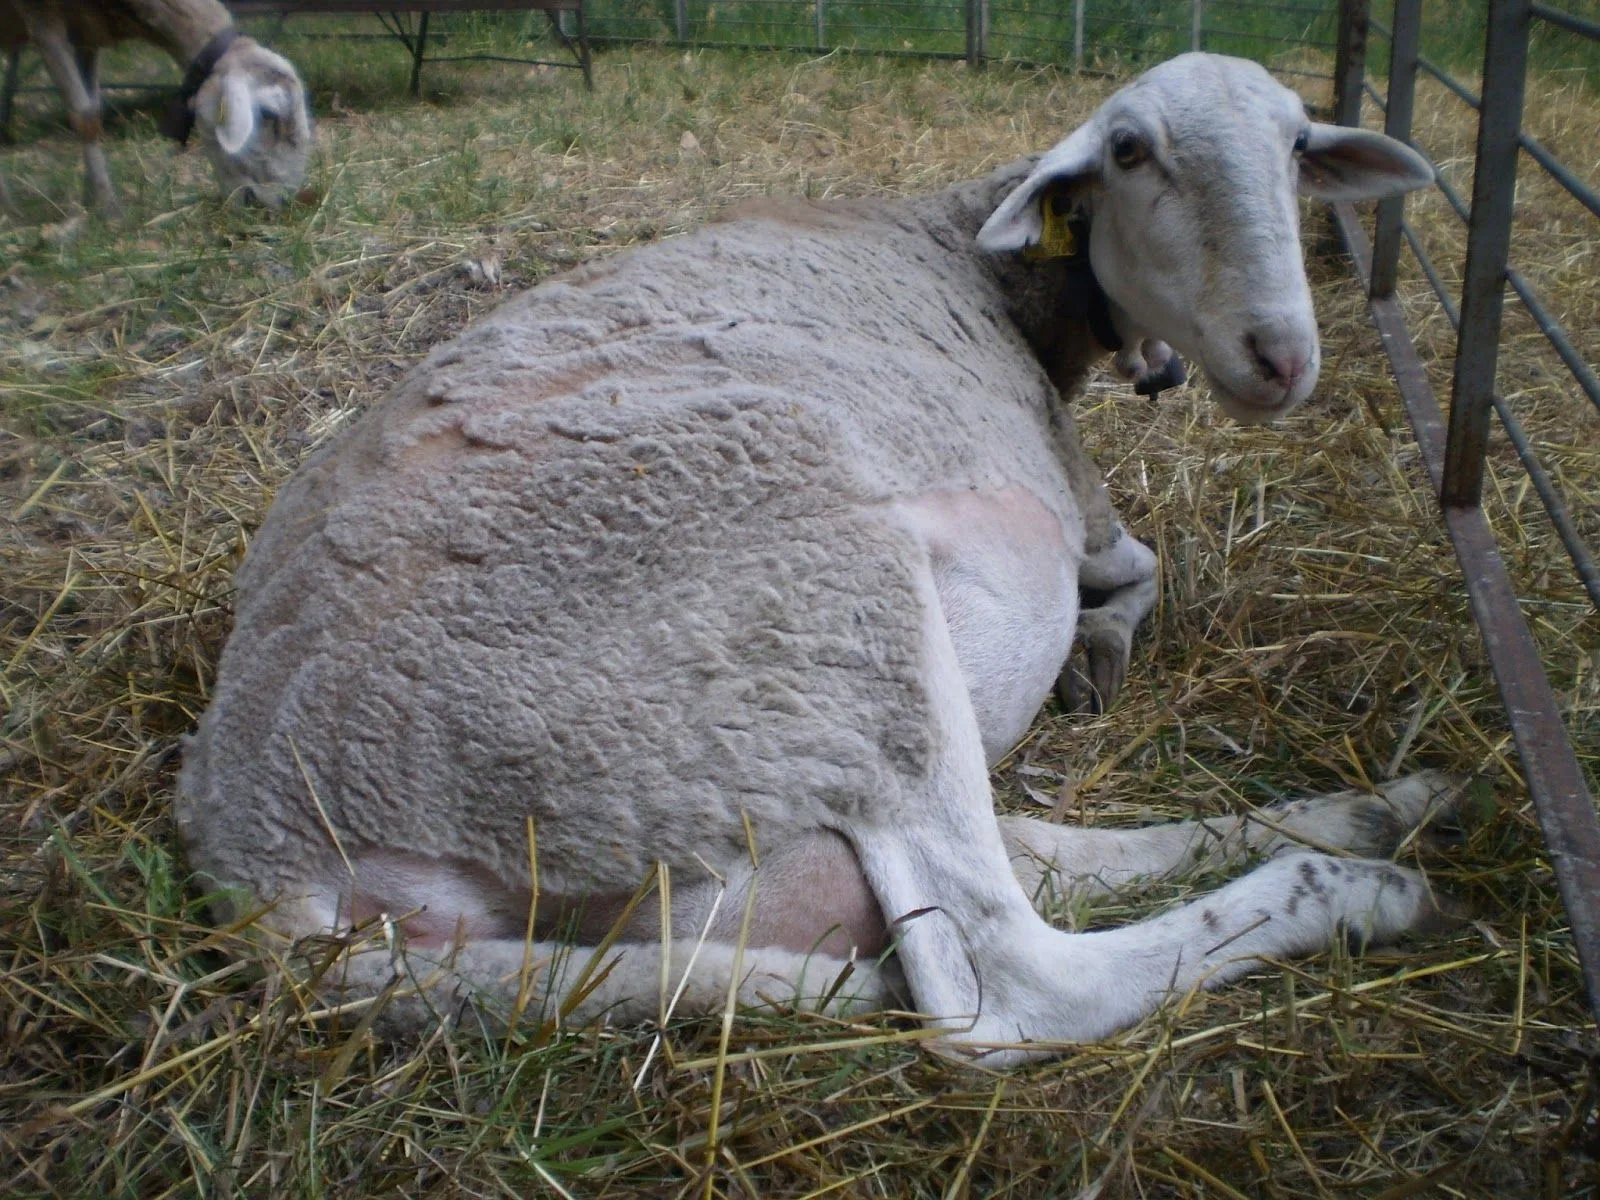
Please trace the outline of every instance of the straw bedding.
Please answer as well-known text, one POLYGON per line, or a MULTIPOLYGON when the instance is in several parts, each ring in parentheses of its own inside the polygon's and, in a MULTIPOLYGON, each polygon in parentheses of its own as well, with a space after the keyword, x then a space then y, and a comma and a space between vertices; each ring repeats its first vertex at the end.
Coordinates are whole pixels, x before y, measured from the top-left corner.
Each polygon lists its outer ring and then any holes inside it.
MULTIPOLYGON (((1405 850, 1474 916, 1453 933, 1359 959, 1335 952, 1178 1002, 1113 1042, 1001 1077, 956 1067, 920 1048, 921 1032, 889 1019, 852 1025, 776 1017, 651 1028, 522 1031, 504 1040, 452 1023, 418 1045, 375 1043, 357 1017, 329 1018, 279 970, 244 967, 228 954, 243 932, 206 926, 176 850, 170 807, 178 738, 202 710, 229 619, 230 578, 277 485, 425 351, 517 288, 616 246, 690 229, 733 200, 765 193, 866 195, 930 190, 1053 142, 1105 94, 1110 82, 993 68, 640 51, 602 57, 592 99, 563 77, 496 69, 437 74, 447 94, 413 108, 381 71, 307 61, 323 104, 319 203, 276 219, 214 206, 202 165, 168 154, 137 119, 113 143, 114 178, 132 182, 124 223, 104 229, 60 207, 77 175, 70 143, 56 134, 11 155, 6 168, 21 215, 0 223, 0 573, 0 1190, 12 1195, 1131 1196, 1594 1196, 1598 1048, 1561 909, 1485 662, 1379 346, 1343 260, 1316 252, 1322 218, 1307 219, 1326 360, 1318 398, 1273 429, 1236 427, 1196 387, 1150 404, 1100 376, 1079 405, 1084 432, 1131 527, 1160 553, 1164 588, 1118 705, 1094 720, 1048 711, 994 777, 1001 806, 1104 825, 1221 811, 1431 766, 1484 773, 1458 844, 1405 850)), ((1600 761, 1600 629, 1508 448, 1497 443, 1487 505, 1587 768, 1600 761)), ((1592 540, 1600 540, 1600 424, 1513 304, 1500 380, 1592 540)), ((1526 163, 1514 257, 1594 359, 1600 354, 1591 221, 1526 163)), ((1531 128, 1593 181, 1600 107, 1583 87, 1552 77, 1530 86, 1531 128)), ((1473 127, 1454 100, 1430 87, 1419 98, 1421 141, 1468 192, 1473 127)), ((1401 285, 1414 330, 1446 396, 1453 340, 1411 266, 1401 285)), ((1133 919, 1216 883, 1202 878, 1056 915, 1075 928, 1133 919)), ((1412 207, 1437 261, 1453 271, 1463 242, 1441 198, 1412 207)))

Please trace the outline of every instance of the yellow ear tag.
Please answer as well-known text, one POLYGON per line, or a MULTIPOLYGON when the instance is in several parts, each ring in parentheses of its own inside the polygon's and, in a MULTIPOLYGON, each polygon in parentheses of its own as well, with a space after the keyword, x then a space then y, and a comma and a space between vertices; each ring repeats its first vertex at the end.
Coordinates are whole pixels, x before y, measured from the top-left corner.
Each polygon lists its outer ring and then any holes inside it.
POLYGON ((1023 252, 1025 258, 1033 261, 1057 258, 1072 258, 1078 253, 1076 236, 1070 227, 1068 213, 1057 212, 1053 195, 1041 196, 1040 209, 1042 226, 1040 239, 1037 244, 1027 247, 1023 252))

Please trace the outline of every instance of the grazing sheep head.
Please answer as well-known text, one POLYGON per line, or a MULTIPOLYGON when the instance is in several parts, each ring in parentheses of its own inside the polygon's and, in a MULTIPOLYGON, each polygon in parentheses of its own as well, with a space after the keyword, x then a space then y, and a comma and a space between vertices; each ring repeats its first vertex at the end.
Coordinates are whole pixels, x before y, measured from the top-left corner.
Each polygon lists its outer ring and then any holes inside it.
POLYGON ((1300 99, 1255 62, 1196 52, 1160 64, 1112 96, 1077 131, 1041 157, 1027 178, 996 208, 978 235, 979 246, 991 252, 1018 251, 1040 243, 1045 231, 1042 204, 1079 206, 1090 219, 1089 257, 1121 325, 1141 330, 1203 365, 1225 411, 1245 423, 1266 422, 1305 401, 1315 386, 1320 364, 1318 333, 1301 251, 1297 194, 1328 199, 1364 199, 1393 195, 1432 183, 1432 170, 1418 154, 1383 134, 1310 122, 1300 99))
POLYGON ((281 206, 305 181, 312 142, 312 127, 303 85, 290 62, 246 37, 239 37, 224 53, 194 98, 195 125, 224 192, 273 207, 281 206))

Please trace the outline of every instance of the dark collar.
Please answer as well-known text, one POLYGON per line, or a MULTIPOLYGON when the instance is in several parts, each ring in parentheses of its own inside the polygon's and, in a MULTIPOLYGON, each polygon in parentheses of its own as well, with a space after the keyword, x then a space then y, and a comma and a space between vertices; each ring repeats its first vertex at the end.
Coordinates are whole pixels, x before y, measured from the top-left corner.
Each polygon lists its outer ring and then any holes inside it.
POLYGON ((1107 350, 1115 353, 1122 349, 1123 343, 1112 322, 1109 307, 1109 298, 1094 273, 1089 254, 1090 238, 1090 220, 1087 213, 1080 207, 1068 218, 1068 226, 1073 236, 1075 253, 1065 261, 1068 273, 1066 303, 1070 311, 1085 318, 1095 339, 1107 350))
MULTIPOLYGON (((1095 274, 1089 256, 1090 234, 1090 217, 1084 209, 1078 208, 1070 216, 1067 223, 1073 239, 1074 251, 1066 260, 1067 274, 1065 305, 1068 311, 1085 319, 1095 340, 1113 354, 1121 351, 1124 343, 1111 318, 1108 296, 1095 274)), ((1162 391, 1183 386, 1187 377, 1187 369, 1177 353, 1173 352, 1160 372, 1142 376, 1134 381, 1135 393, 1157 399, 1162 391)))
POLYGON ((181 144, 186 144, 195 121, 193 102, 198 92, 212 73, 217 63, 239 36, 238 30, 230 24, 213 36, 189 64, 178 93, 170 103, 159 127, 162 134, 181 144))

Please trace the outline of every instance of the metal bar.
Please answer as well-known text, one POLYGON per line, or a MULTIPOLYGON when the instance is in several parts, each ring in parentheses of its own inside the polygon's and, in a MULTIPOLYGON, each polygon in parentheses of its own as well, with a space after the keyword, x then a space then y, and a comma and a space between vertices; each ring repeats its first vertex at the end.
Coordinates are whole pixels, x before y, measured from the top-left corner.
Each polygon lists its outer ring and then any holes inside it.
MULTIPOLYGON (((1600 609, 1600 567, 1596 566, 1592 552, 1573 523, 1564 502, 1550 477, 1541 464, 1520 424, 1503 397, 1497 393, 1492 396, 1492 403, 1507 434, 1557 531, 1592 602, 1600 609)), ((1404 235, 1452 326, 1459 330, 1460 315, 1434 265, 1410 225, 1403 225, 1404 235)))
POLYGON ((1369 0, 1341 0, 1336 44, 1335 81, 1335 123, 1346 126, 1359 126, 1369 19, 1369 0))
POLYGON ((688 5, 686 0, 675 0, 674 6, 675 28, 676 39, 679 44, 686 43, 689 39, 688 5))
POLYGON ((1081 73, 1083 69, 1084 53, 1085 0, 1074 0, 1074 66, 1076 71, 1081 73))
MULTIPOLYGON (((1539 142, 1527 133, 1518 133, 1518 144, 1576 199, 1596 215, 1600 217, 1600 196, 1576 177, 1539 142)), ((1478 95, 1444 70, 1424 57, 1419 56, 1417 64, 1474 109, 1481 111, 1482 103, 1478 95)))
POLYGON ((966 57, 969 64, 975 67, 981 64, 982 55, 981 34, 981 18, 978 0, 965 0, 966 40, 966 57))
POLYGON ((1600 40, 1600 23, 1538 3, 1530 5, 1532 15, 1553 24, 1591 39, 1600 40))
POLYGON ((19 43, 11 48, 8 53, 3 82, 0 86, 0 145, 12 145, 11 125, 15 99, 20 78, 20 68, 23 45, 19 43))
MULTIPOLYGON (((1481 632, 1570 924, 1592 1011, 1600 1018, 1600 820, 1561 718, 1559 703, 1548 681, 1481 507, 1445 506, 1443 518, 1462 568, 1467 592, 1481 632)), ((1426 465, 1436 487, 1442 478, 1445 437, 1438 405, 1395 298, 1372 299, 1370 313, 1382 339, 1426 465)), ((1342 201, 1333 206, 1335 220, 1353 260, 1358 281, 1370 277, 1370 250, 1353 206, 1342 201)))
POLYGON ((410 92, 413 99, 420 98, 420 76, 425 54, 430 14, 424 10, 420 15, 418 28, 415 38, 412 69, 410 80, 410 92))
POLYGON ((1387 103, 1383 95, 1379 93, 1368 78, 1363 85, 1365 93, 1381 111, 1387 114, 1387 103))
POLYGON ((1459 327, 1459 309, 1449 294, 1445 284, 1413 228, 1402 220, 1401 230, 1405 240, 1411 249, 1446 314, 1447 318, 1454 329, 1459 327))
POLYGON ((1208 36, 1261 41, 1324 49, 1336 48, 1335 43, 1329 41, 1213 27, 1205 32, 1208 36))
POLYGON ((1203 18, 1203 0, 1192 0, 1190 51, 1196 52, 1201 51, 1203 18))
POLYGON ((1581 535, 1573 524, 1569 513, 1553 482, 1535 453, 1525 432, 1504 398, 1496 394, 1493 398, 1493 406, 1537 493, 1571 560, 1592 603, 1600 611, 1600 571, 1581 535))
POLYGON ((1544 306, 1525 279, 1513 268, 1507 267, 1507 280, 1535 322, 1596 408, 1600 412, 1600 380, 1572 344, 1565 330, 1544 306))
POLYGON ((1209 0, 1213 4, 1248 9, 1252 11, 1265 11, 1308 16, 1314 18, 1330 16, 1333 11, 1332 6, 1324 7, 1315 7, 1266 3, 1256 3, 1252 0, 1209 0))
MULTIPOLYGON (((833 54, 919 61, 965 61, 965 51, 928 51, 897 48, 865 48, 853 46, 834 46, 829 49, 833 54)), ((722 43, 696 38, 691 45, 721 48, 733 48, 810 56, 815 56, 817 48, 811 45, 772 42, 758 43, 722 43)), ((659 36, 615 34, 589 35, 589 44, 605 46, 642 45, 660 45, 659 36)), ((1010 63, 1021 68, 1041 68, 1056 65, 1042 60, 1011 59, 1010 63)), ((1110 78, 1111 72, 1085 72, 1110 78)))
POLYGON ((1595 215, 1600 218, 1600 196, 1570 173, 1553 155, 1532 137, 1524 133, 1519 138, 1519 144, 1560 184, 1576 199, 1595 215))
POLYGON ((1477 95, 1441 67, 1425 56, 1419 56, 1418 62, 1420 67, 1453 92, 1474 109, 1480 108, 1480 101, 1477 95))
POLYGON ((1492 396, 1495 384, 1518 159, 1518 133, 1523 106, 1529 28, 1529 0, 1490 0, 1483 75, 1484 81, 1462 298, 1462 321, 1457 341, 1442 500, 1448 505, 1476 505, 1480 499, 1492 396))
MULTIPOLYGON (((1385 104, 1385 133, 1403 142, 1411 139, 1421 21, 1421 0, 1394 0, 1394 32, 1390 42, 1389 79, 1385 104)), ((1373 268, 1368 294, 1374 297, 1386 297, 1394 294, 1401 241, 1401 227, 1404 211, 1404 199, 1403 195, 1381 200, 1378 205, 1374 237, 1373 268)))
POLYGON ((576 37, 579 49, 579 63, 586 90, 592 92, 594 88, 592 68, 592 57, 589 37, 587 32, 585 6, 582 0, 576 0, 575 10, 576 37))
POLYGON ((825 0, 814 0, 815 8, 815 20, 816 42, 818 49, 825 49, 827 44, 826 36, 825 0))

